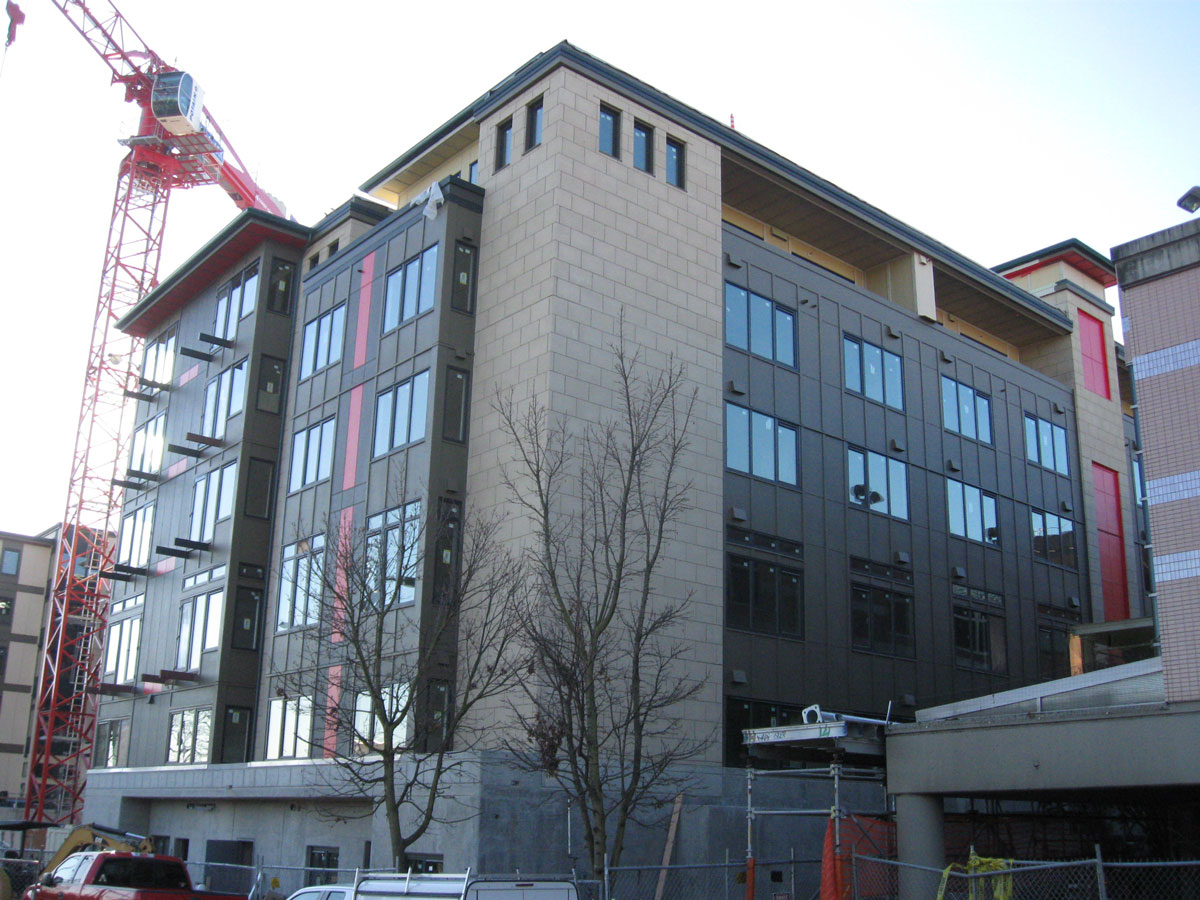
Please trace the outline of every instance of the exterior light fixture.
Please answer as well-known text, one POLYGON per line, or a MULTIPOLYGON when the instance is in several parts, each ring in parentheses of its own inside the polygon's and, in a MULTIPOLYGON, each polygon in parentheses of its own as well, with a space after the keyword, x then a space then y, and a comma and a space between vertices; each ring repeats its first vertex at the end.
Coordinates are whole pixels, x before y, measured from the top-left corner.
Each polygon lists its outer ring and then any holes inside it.
POLYGON ((1194 186, 1177 201, 1177 205, 1182 209, 1190 213, 1195 213, 1200 207, 1200 186, 1194 186))

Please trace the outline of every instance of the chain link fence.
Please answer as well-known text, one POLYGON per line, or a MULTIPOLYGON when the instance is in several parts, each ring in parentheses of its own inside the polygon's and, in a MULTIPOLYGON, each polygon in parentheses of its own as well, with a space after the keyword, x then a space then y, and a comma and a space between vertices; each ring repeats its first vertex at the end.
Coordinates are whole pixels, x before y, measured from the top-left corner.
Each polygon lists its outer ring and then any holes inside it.
POLYGON ((853 900, 1193 900, 1200 897, 1200 861, 1168 862, 1105 862, 1100 858, 1061 862, 1005 861, 987 860, 997 868, 968 872, 957 866, 942 870, 905 864, 892 860, 858 856, 853 859, 851 882, 853 900))
MULTIPOLYGON (((607 893, 603 900, 746 900, 746 865, 743 861, 720 864, 656 866, 652 867, 610 867, 606 874, 607 893)), ((821 860, 817 859, 755 860, 755 887, 754 900, 808 900, 819 893, 821 860)))

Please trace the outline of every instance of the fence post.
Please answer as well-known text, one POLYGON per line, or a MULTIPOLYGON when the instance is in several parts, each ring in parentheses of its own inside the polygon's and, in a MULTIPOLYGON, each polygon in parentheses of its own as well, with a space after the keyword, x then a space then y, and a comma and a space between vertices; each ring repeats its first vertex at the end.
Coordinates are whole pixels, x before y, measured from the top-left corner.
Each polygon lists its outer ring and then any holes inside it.
POLYGON ((1099 900, 1107 900, 1107 895, 1105 875, 1100 845, 1097 843, 1095 846, 1096 870, 1099 900))
POLYGON ((603 889, 604 900, 610 900, 610 885, 609 880, 610 876, 609 869, 609 856, 607 851, 604 856, 604 866, 603 889))
POLYGON ((859 900, 857 873, 857 844, 852 848, 851 863, 851 880, 853 900, 859 900))
POLYGON ((796 890, 795 868, 796 864, 794 846, 789 848, 791 863, 790 871, 791 873, 791 881, 790 892, 791 900, 798 900, 796 890))

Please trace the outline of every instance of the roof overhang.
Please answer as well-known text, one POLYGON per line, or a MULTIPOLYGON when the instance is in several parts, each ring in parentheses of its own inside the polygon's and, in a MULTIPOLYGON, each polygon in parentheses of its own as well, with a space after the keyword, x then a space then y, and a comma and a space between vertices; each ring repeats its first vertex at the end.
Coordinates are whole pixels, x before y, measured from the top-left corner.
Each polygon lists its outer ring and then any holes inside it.
POLYGON ((117 328, 136 337, 145 337, 152 334, 204 289, 249 252, 266 241, 274 241, 295 248, 303 248, 309 242, 310 228, 255 209, 246 209, 182 265, 145 296, 117 322, 117 328))
POLYGON ((993 267, 994 271, 1008 278, 1016 278, 1059 261, 1066 263, 1107 288, 1117 284, 1116 269, 1111 261, 1075 237, 1060 243, 993 267))

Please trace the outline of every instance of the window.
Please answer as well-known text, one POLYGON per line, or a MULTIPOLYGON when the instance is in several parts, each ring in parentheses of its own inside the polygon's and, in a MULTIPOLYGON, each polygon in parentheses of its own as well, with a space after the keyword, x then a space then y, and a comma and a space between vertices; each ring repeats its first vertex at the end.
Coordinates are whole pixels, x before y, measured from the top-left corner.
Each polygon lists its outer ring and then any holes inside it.
POLYGON ((227 519, 232 513, 236 488, 237 463, 233 462, 200 476, 195 480, 191 524, 189 536, 192 541, 209 542, 213 540, 216 522, 227 519))
POLYGON ((128 744, 129 740, 128 719, 114 719, 97 723, 91 763, 91 767, 96 768, 120 767, 127 764, 128 744))
POLYGON ((132 438, 129 466, 129 471, 151 474, 157 473, 161 464, 164 439, 166 413, 161 413, 135 429, 132 438))
POLYGON ((1098 319, 1079 309, 1078 319, 1084 386, 1089 390, 1106 399, 1110 398, 1108 363, 1108 349, 1106 345, 1104 324, 1098 319))
POLYGON ((511 117, 497 125, 496 138, 496 148, 495 169, 498 171, 508 165, 512 159, 512 131, 513 125, 511 117))
POLYGON ((425 434, 429 384, 428 371, 423 371, 377 396, 376 424, 373 451, 373 456, 378 456, 398 447, 423 439, 425 434))
MULTIPOLYGON (((802 707, 785 704, 728 697, 726 701, 725 764, 731 766, 744 766, 748 758, 748 751, 743 738, 742 730, 753 728, 775 728, 804 722, 802 707)), ((754 764, 758 768, 772 767, 772 761, 756 758, 754 764)))
POLYGON ((771 300, 732 284, 725 283, 726 343, 765 358, 772 359, 789 366, 795 366, 795 318, 793 312, 775 304, 771 300))
POLYGON ((850 502, 865 506, 872 511, 885 513, 901 519, 908 519, 907 494, 907 472, 905 463, 870 451, 848 448, 848 478, 850 502))
POLYGON ((468 167, 468 182, 472 184, 478 184, 478 174, 479 168, 478 159, 470 163, 468 167))
MULTIPOLYGON (((1006 672, 1006 644, 1004 616, 995 610, 985 610, 956 602, 953 608, 953 635, 956 663, 966 667, 985 670, 1000 674, 1006 672)), ((964 587, 955 585, 955 594, 970 590, 964 587)))
POLYGON ((146 343, 144 350, 142 373, 142 379, 158 384, 168 384, 172 381, 176 344, 176 329, 172 327, 155 339, 146 343))
POLYGON ((218 291, 217 302, 213 333, 215 337, 230 341, 236 340, 238 321, 254 312, 257 298, 259 266, 256 262, 240 273, 218 291))
POLYGON ((341 360, 344 340, 345 312, 345 304, 342 304, 305 324, 301 355, 300 380, 304 380, 316 372, 341 360))
POLYGON ((10 597, 0 596, 0 622, 7 623, 11 622, 13 616, 13 612, 15 604, 15 597, 10 597))
POLYGON ((405 605, 414 602, 416 594, 415 588, 421 563, 421 501, 414 501, 368 517, 367 551, 369 576, 372 583, 372 601, 386 607, 394 604, 405 605))
POLYGON ((353 753, 361 755, 381 749, 390 725, 394 744, 402 746, 411 740, 409 707, 410 697, 408 684, 395 683, 381 687, 382 711, 383 721, 373 708, 371 692, 367 691, 358 693, 355 698, 353 753))
POLYGON ((103 679, 115 683, 130 683, 137 680, 137 663, 140 644, 141 616, 121 619, 110 624, 106 640, 103 679))
POLYGON ((1063 518, 1051 513, 1033 509, 1031 513, 1032 543, 1034 557, 1071 568, 1076 568, 1076 552, 1074 530, 1074 524, 1071 520, 1063 518))
POLYGON ((654 152, 653 148, 654 130, 651 126, 635 120, 633 128, 634 150, 633 164, 635 168, 652 175, 654 171, 654 152))
POLYGON ((21 556, 21 551, 18 549, 5 548, 0 555, 0 574, 9 575, 17 575, 19 572, 21 556))
POLYGON ((289 490, 294 491, 313 483, 326 479, 331 476, 333 450, 336 431, 336 418, 330 418, 307 429, 299 431, 294 435, 292 452, 289 490))
POLYGON ((526 106, 526 133, 525 148, 527 152, 542 143, 543 117, 544 113, 543 98, 539 97, 526 106))
POLYGON ((171 713, 167 763, 172 764, 208 763, 211 742, 212 720, 212 708, 202 708, 177 711, 171 713))
POLYGON ((1069 465, 1067 449, 1067 434, 1065 428, 1029 414, 1025 415, 1025 439, 1027 460, 1064 475, 1069 475, 1069 465))
POLYGON ((256 408, 260 411, 277 414, 283 410, 282 396, 285 380, 285 365, 284 360, 263 354, 260 358, 260 364, 257 391, 256 408))
POLYGON ((270 700, 268 716, 266 759, 270 760, 286 758, 309 757, 312 726, 312 700, 308 697, 289 698, 277 697, 270 700))
POLYGON ((283 630, 315 623, 318 619, 323 593, 324 535, 317 535, 282 547, 277 630, 283 630))
POLYGON ((263 519, 269 519, 271 514, 270 506, 275 468, 274 462, 251 457, 248 463, 244 511, 247 516, 263 519))
POLYGON ((782 567, 771 561, 750 558, 729 554, 727 558, 726 599, 726 623, 728 627, 803 638, 803 576, 801 572, 782 567))
POLYGON ((199 671, 202 651, 220 648, 223 622, 223 612, 224 590, 217 590, 184 601, 181 610, 176 666, 180 671, 199 671))
POLYGON ((852 646, 856 649, 898 656, 912 656, 914 647, 912 599, 910 595, 881 587, 858 584, 852 584, 851 589, 851 618, 852 646))
POLYGON ((991 410, 991 402, 988 396, 976 391, 971 387, 942 375, 942 392, 943 423, 945 429, 985 443, 992 443, 991 410))
POLYGON ((206 385, 201 433, 209 437, 220 438, 225 437, 228 418, 240 414, 244 408, 247 360, 243 360, 219 374, 206 385))
POLYGON ((475 247, 460 241, 456 243, 455 248, 453 277, 451 291, 451 308, 460 312, 473 313, 475 294, 475 262, 476 254, 475 247))
POLYGON ((308 846, 306 850, 307 860, 306 885, 334 884, 338 878, 339 854, 338 848, 334 847, 308 846))
POLYGON ((732 469, 793 486, 798 485, 797 429, 770 416, 726 402, 726 465, 732 469))
POLYGON ((946 478, 949 530, 951 534, 977 541, 993 544, 999 544, 999 532, 997 520, 997 501, 994 495, 984 492, 978 488, 952 479, 946 478))
POLYGON ((383 322, 383 329, 385 333, 395 328, 401 323, 433 308, 437 277, 438 245, 434 244, 387 275, 383 322))
POLYGON ((599 118, 599 151, 615 158, 619 158, 620 134, 620 112, 601 104, 599 118))
POLYGON ((450 441, 461 442, 466 440, 468 417, 469 384, 469 372, 451 367, 447 369, 443 419, 443 438, 450 441))
POLYGON ((1061 628, 1045 625, 1038 628, 1038 644, 1039 676, 1044 680, 1052 680, 1070 675, 1069 641, 1067 631, 1061 628))
POLYGON ((844 370, 846 389, 855 392, 899 410, 904 408, 903 393, 902 358, 897 355, 872 344, 846 335, 844 339, 844 370))
POLYGON ((271 266, 271 275, 268 287, 267 302, 267 307, 270 311, 286 315, 290 309, 292 288, 295 271, 295 264, 289 260, 273 259, 271 266))
POLYGON ((666 180, 668 184, 681 188, 685 188, 685 145, 681 142, 669 137, 666 140, 666 180))
POLYGON ((151 503, 125 515, 122 520, 122 525, 117 557, 117 562, 124 565, 136 567, 144 567, 149 559, 155 505, 151 503))

